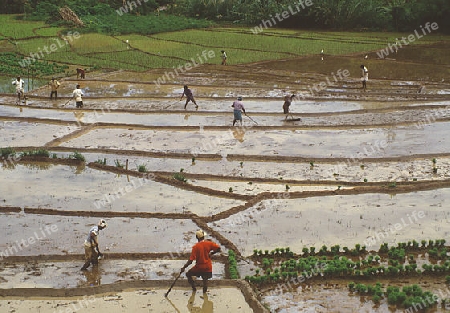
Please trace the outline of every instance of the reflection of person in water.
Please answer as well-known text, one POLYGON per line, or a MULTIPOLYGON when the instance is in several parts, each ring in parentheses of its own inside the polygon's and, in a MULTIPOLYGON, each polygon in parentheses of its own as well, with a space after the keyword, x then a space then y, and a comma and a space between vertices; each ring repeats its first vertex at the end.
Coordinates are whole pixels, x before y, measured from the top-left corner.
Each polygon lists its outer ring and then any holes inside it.
POLYGON ((195 298, 195 292, 193 292, 190 298, 189 298, 187 307, 190 313, 213 313, 213 302, 208 299, 208 295, 207 294, 203 294, 203 303, 201 309, 200 307, 196 307, 194 306, 195 298))
POLYGON ((96 286, 101 284, 101 277, 100 273, 99 268, 98 266, 94 266, 91 271, 83 271, 84 276, 86 277, 86 281, 87 285, 92 286, 96 286))

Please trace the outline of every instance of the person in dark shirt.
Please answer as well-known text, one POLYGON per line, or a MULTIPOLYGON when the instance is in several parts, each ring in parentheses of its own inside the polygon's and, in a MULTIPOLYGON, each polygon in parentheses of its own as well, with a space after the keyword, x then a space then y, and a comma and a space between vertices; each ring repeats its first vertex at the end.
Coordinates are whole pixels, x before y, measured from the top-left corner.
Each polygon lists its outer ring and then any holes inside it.
POLYGON ((184 90, 182 95, 181 96, 180 101, 182 100, 183 96, 186 96, 186 102, 184 108, 185 110, 187 106, 187 104, 190 102, 188 101, 192 101, 196 107, 197 110, 198 108, 198 106, 193 96, 193 94, 191 90, 189 89, 187 85, 184 85, 184 90))

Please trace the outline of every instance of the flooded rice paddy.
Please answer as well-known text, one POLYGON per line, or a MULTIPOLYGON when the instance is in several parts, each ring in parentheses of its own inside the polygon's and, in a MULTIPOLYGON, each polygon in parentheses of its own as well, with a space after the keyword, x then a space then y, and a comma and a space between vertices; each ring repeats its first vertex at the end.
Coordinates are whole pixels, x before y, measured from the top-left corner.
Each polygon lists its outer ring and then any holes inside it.
MULTIPOLYGON (((450 118, 448 91, 450 86, 442 77, 445 68, 427 81, 410 75, 372 78, 367 93, 361 92, 357 76, 337 83, 311 95, 310 86, 324 81, 326 74, 351 59, 329 58, 325 73, 321 63, 316 73, 305 72, 306 63, 270 62, 225 70, 212 66, 201 67, 176 81, 157 88, 152 82, 161 74, 159 70, 142 73, 92 73, 82 83, 85 107, 77 110, 68 97, 77 81, 73 78, 63 79, 58 101, 49 101, 46 86, 31 91, 26 105, 16 106, 14 95, 2 94, 0 98, 1 148, 12 147, 16 153, 14 158, 3 156, 0 168, 0 214, 3 230, 0 240, 0 312, 48 312, 78 307, 77 312, 107 311, 126 312, 398 312, 384 301, 376 307, 370 299, 349 294, 345 281, 312 280, 277 295, 241 280, 230 280, 227 256, 229 249, 237 254, 242 278, 259 268, 250 258, 255 249, 287 247, 299 255, 304 247, 341 246, 369 243, 368 249, 377 250, 381 243, 397 244, 402 241, 447 238, 450 218, 448 211, 450 155, 448 133, 450 118), (223 254, 213 257, 213 275, 208 293, 192 293, 183 274, 167 299, 163 296, 188 258, 197 228, 205 229, 208 238, 221 244, 223 254), (99 218, 106 218, 109 226, 100 233, 100 245, 105 255, 99 266, 82 273, 84 237, 99 218), (232 127, 232 101, 242 95, 248 116, 243 116, 243 127, 232 127), (299 121, 285 121, 281 109, 284 94, 299 94, 290 108, 299 121), (179 102, 183 84, 190 84, 199 104, 198 110, 191 104, 183 111, 184 100, 179 102), (22 155, 37 149, 49 151, 49 159, 22 155), (425 82, 428 93, 418 95, 417 88, 425 82), (78 153, 85 160, 75 160, 78 153)), ((398 285, 413 282, 434 291, 447 288, 442 277, 407 278, 382 282, 398 285)), ((370 68, 387 66, 382 60, 370 60, 370 68)))

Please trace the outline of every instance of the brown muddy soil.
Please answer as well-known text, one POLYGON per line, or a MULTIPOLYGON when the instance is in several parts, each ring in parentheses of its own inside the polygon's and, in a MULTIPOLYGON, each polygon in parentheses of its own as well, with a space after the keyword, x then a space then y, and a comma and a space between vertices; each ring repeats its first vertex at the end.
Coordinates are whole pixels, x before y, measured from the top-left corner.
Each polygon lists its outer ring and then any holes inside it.
MULTIPOLYGON (((3 94, 0 98, 1 147, 14 147, 17 157, 2 157, 0 181, 0 212, 3 230, 1 239, 0 308, 6 312, 47 312, 87 303, 77 311, 107 310, 114 312, 267 312, 269 307, 273 312, 385 312, 387 307, 372 308, 368 302, 346 292, 344 283, 314 284, 272 297, 240 280, 230 282, 226 256, 214 258, 214 276, 206 298, 198 292, 192 299, 184 275, 177 283, 167 300, 164 295, 194 243, 195 229, 201 228, 226 251, 235 250, 243 272, 254 270, 254 265, 246 259, 254 250, 289 246, 298 254, 304 246, 340 245, 361 243, 378 232, 402 221, 404 226, 376 243, 387 242, 391 245, 403 240, 445 238, 450 217, 447 211, 450 176, 450 142, 448 134, 450 93, 448 53, 435 60, 425 59, 420 47, 405 47, 394 59, 378 60, 375 54, 336 57, 326 56, 323 61, 317 56, 236 66, 200 66, 159 87, 153 82, 166 71, 156 70, 143 73, 116 72, 92 73, 80 82, 85 93, 83 110, 76 109, 68 97, 78 81, 73 77, 63 80, 58 100, 49 101, 46 86, 30 92, 26 105, 15 106, 15 97, 3 94), (109 227, 100 234, 100 244, 106 256, 97 269, 81 274, 84 235, 100 217, 108 220, 109 227), (243 127, 232 127, 231 104, 238 95, 243 96, 249 118, 244 116, 243 127), (283 95, 298 94, 290 108, 300 121, 286 122, 282 113, 283 95), (197 111, 191 103, 183 110, 184 101, 179 101, 184 83, 191 87, 200 107, 197 111), (370 78, 366 93, 360 89, 359 64, 363 62, 370 68, 370 78), (20 156, 21 151, 48 149, 51 158, 20 156), (346 79, 333 79, 339 69, 350 71, 346 79), (412 220, 407 218, 422 210, 423 218, 412 220), (74 160, 74 153, 81 153, 86 161, 74 160), (419 86, 426 86, 425 92, 418 94, 419 86), (91 301, 83 302, 83 296, 92 296, 91 301)), ((435 289, 446 287, 440 279, 429 278, 435 289)), ((449 49, 438 45, 432 49, 449 49)))

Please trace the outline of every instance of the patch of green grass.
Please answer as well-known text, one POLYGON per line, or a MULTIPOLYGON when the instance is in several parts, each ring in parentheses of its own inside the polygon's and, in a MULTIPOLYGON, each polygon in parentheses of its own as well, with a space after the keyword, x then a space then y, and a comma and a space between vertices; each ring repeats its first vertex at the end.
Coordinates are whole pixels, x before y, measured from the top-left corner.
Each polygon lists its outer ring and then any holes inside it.
POLYGON ((4 36, 9 37, 13 39, 19 39, 36 36, 36 34, 32 31, 36 28, 45 27, 45 22, 39 21, 24 21, 17 18, 21 15, 9 14, 5 15, 1 14, 0 17, 1 32, 4 36))
POLYGON ((58 32, 60 32, 64 31, 64 28, 58 27, 41 27, 43 28, 39 28, 34 31, 36 35, 46 37, 56 37, 58 36, 58 32))
POLYGON ((121 51, 126 50, 126 46, 123 42, 118 39, 108 35, 92 33, 93 34, 81 34, 79 38, 72 41, 71 45, 73 50, 77 53, 81 54, 106 52, 117 51, 121 51))

